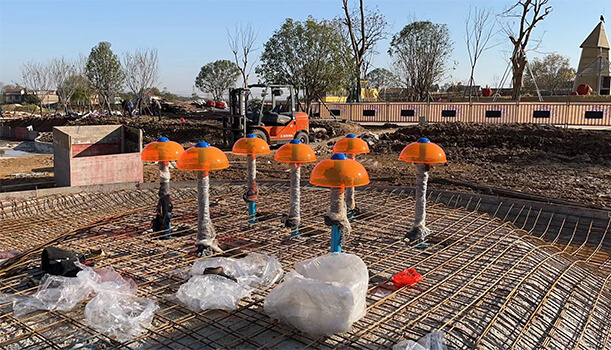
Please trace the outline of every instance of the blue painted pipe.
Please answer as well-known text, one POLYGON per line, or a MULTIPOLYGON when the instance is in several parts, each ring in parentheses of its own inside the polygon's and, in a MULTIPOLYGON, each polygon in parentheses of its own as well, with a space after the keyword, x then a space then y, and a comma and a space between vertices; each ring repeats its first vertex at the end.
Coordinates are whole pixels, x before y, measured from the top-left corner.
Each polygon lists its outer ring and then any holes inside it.
POLYGON ((256 201, 249 201, 248 204, 248 211, 249 223, 252 224, 256 223, 258 221, 256 217, 256 201))
POLYGON ((300 228, 296 227, 292 229, 291 232, 290 236, 293 237, 298 236, 300 234, 299 229, 300 228))
POLYGON ((169 236, 171 233, 171 227, 172 229, 171 220, 171 214, 169 213, 167 214, 168 222, 167 231, 163 232, 166 233, 164 234, 169 236))
POLYGON ((333 224, 332 228, 331 241, 331 253, 340 252, 341 252, 341 233, 338 226, 333 224))

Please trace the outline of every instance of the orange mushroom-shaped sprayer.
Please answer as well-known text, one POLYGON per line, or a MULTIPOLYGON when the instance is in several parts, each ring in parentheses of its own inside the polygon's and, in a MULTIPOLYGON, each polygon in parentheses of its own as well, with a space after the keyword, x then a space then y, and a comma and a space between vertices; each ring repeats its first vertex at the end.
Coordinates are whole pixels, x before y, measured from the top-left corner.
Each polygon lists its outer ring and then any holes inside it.
POLYGON ((405 237, 411 241, 422 241, 430 234, 430 230, 425 226, 426 212, 426 196, 428 173, 434 164, 447 163, 446 155, 441 147, 433 143, 427 138, 421 138, 416 141, 408 145, 403 149, 398 160, 414 163, 416 167, 416 204, 414 225, 405 237))
POLYGON ((316 157, 314 152, 311 147, 297 139, 293 139, 290 143, 284 145, 277 150, 275 156, 275 160, 281 162, 290 163, 290 207, 288 216, 283 216, 284 225, 291 229, 291 236, 296 236, 299 234, 300 216, 300 168, 303 163, 312 162, 316 161, 316 157))
POLYGON ((233 145, 232 153, 237 154, 243 154, 247 155, 247 183, 248 189, 243 198, 248 204, 249 223, 254 223, 257 221, 256 216, 256 201, 258 197, 258 189, 256 185, 256 156, 262 154, 270 154, 270 148, 266 141, 251 133, 246 135, 246 137, 240 139, 233 145))
POLYGON ((325 216, 325 225, 332 226, 331 245, 331 252, 341 252, 341 246, 342 238, 349 234, 351 227, 346 215, 346 207, 344 195, 345 188, 362 186, 369 183, 369 177, 367 172, 363 166, 355 160, 350 159, 342 153, 338 153, 333 155, 330 159, 324 160, 317 164, 312 171, 310 177, 310 183, 319 186, 331 188, 330 209, 325 216))
POLYGON ((164 231, 166 234, 170 234, 171 226, 171 217, 172 207, 170 199, 170 177, 169 162, 177 160, 184 151, 183 147, 179 144, 170 140, 165 137, 161 137, 157 141, 147 144, 141 152, 141 159, 145 161, 154 161, 159 162, 159 172, 160 180, 159 199, 156 216, 153 222, 153 232, 164 231))
POLYGON ((211 146, 205 142, 199 142, 195 146, 188 149, 182 154, 177 163, 177 167, 182 170, 198 171, 197 189, 198 187, 198 229, 195 243, 198 256, 206 256, 222 252, 216 239, 215 231, 210 218, 209 195, 209 172, 215 170, 221 170, 229 167, 229 163, 226 155, 219 149, 211 146))
MULTIPOLYGON (((337 141, 333 148, 333 153, 342 153, 346 155, 354 160, 357 154, 368 153, 370 152, 369 146, 365 141, 353 134, 349 134, 345 137, 337 141)), ((355 195, 354 188, 350 187, 346 187, 346 193, 347 215, 350 220, 361 211, 355 205, 355 195)))

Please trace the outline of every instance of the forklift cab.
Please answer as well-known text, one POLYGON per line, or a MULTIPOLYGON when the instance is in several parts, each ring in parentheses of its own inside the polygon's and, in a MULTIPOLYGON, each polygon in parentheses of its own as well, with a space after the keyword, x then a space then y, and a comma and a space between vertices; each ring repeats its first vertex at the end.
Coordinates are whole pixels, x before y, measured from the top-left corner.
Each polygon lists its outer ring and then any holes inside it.
POLYGON ((280 144, 289 142, 296 138, 307 144, 309 140, 309 119, 306 113, 296 112, 295 103, 295 91, 291 85, 251 85, 246 89, 237 89, 232 92, 232 114, 245 116, 242 132, 234 137, 235 140, 244 133, 253 133, 259 137, 264 138, 270 144, 280 144))
POLYGON ((294 118, 295 110, 294 92, 292 86, 272 85, 268 86, 252 85, 250 87, 252 93, 254 88, 263 88, 260 93, 261 99, 261 103, 258 111, 255 112, 253 116, 253 123, 257 125, 272 126, 286 126, 294 118))

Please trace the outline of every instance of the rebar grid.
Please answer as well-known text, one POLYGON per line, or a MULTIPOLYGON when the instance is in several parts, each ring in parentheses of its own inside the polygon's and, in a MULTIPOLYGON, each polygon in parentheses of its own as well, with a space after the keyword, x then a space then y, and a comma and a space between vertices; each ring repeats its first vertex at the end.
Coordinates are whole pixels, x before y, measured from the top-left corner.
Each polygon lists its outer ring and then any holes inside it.
MULTIPOLYGON (((445 330, 447 344, 457 349, 480 348, 565 348, 596 349, 609 348, 611 299, 608 282, 611 275, 611 263, 605 247, 609 226, 589 220, 557 215, 530 207, 499 203, 496 208, 483 210, 483 204, 475 197, 430 195, 427 224, 432 230, 427 249, 408 244, 401 240, 413 220, 413 196, 408 191, 370 188, 356 192, 362 211, 352 224, 353 229, 342 250, 362 257, 371 273, 367 300, 368 312, 348 333, 315 338, 269 319, 263 310, 263 300, 270 290, 258 290, 234 311, 207 310, 193 313, 173 297, 184 280, 184 272, 197 259, 187 253, 193 248, 197 219, 195 188, 174 188, 173 239, 149 229, 157 196, 154 190, 133 190, 51 197, 2 205, 0 213, 2 232, 0 250, 20 249, 29 253, 7 267, 0 267, 0 293, 33 294, 43 273, 38 269, 40 250, 50 243, 62 248, 80 251, 96 248, 104 250, 105 256, 96 259, 96 267, 111 267, 139 283, 138 295, 156 300, 160 307, 148 332, 130 343, 119 343, 89 327, 83 317, 84 302, 70 312, 40 312, 19 320, 14 318, 8 304, 0 305, 0 349, 70 348, 79 345, 107 345, 117 348, 157 349, 248 348, 340 348, 375 349, 388 348, 402 339, 415 339, 433 330, 445 330), (389 280, 395 272, 412 267, 423 275, 423 281, 415 286, 396 289, 389 280)), ((276 255, 285 270, 292 270, 294 263, 328 253, 331 233, 322 217, 328 206, 328 190, 311 187, 302 188, 302 239, 290 240, 280 218, 288 208, 288 185, 262 185, 259 205, 260 223, 248 225, 246 205, 241 199, 243 187, 229 185, 211 186, 211 214, 220 242, 229 245, 235 254, 254 251, 276 255)))

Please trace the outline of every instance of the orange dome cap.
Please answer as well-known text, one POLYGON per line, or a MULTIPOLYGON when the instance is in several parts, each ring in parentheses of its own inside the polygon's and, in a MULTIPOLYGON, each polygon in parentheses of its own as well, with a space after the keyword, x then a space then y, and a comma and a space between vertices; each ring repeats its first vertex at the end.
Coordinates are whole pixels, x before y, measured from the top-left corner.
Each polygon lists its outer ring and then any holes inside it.
POLYGON ((355 187, 365 185, 369 183, 369 177, 367 172, 363 166, 358 162, 347 157, 343 154, 339 153, 334 155, 329 159, 323 160, 315 166, 311 173, 310 182, 315 185, 325 187, 355 187))
POLYGON ((239 154, 248 154, 252 155, 265 154, 269 154, 270 150, 269 146, 266 141, 262 139, 257 137, 253 134, 249 134, 245 137, 240 139, 233 145, 232 153, 239 154))
POLYGON ((227 157, 220 149, 211 146, 205 142, 198 142, 195 146, 188 149, 184 152, 178 160, 177 165, 178 169, 184 170, 205 171, 218 170, 228 168, 229 164, 227 157))
POLYGON ((370 151, 368 144, 363 140, 357 137, 353 134, 349 134, 345 137, 337 141, 333 148, 333 153, 354 154, 369 153, 370 151))
POLYGON ((442 148, 436 144, 430 142, 430 140, 426 138, 421 138, 416 142, 411 143, 404 148, 399 156, 399 160, 407 162, 427 164, 432 165, 432 164, 445 163, 447 162, 446 155, 442 148))
POLYGON ((172 161, 177 160, 184 151, 184 148, 179 144, 175 142, 171 141, 167 137, 162 137, 155 141, 150 143, 146 145, 142 151, 141 155, 141 159, 145 161, 172 161))
POLYGON ((276 161, 288 163, 305 163, 312 162, 316 161, 316 156, 312 148, 306 144, 302 143, 300 140, 294 139, 289 143, 282 146, 277 150, 274 158, 276 161))

